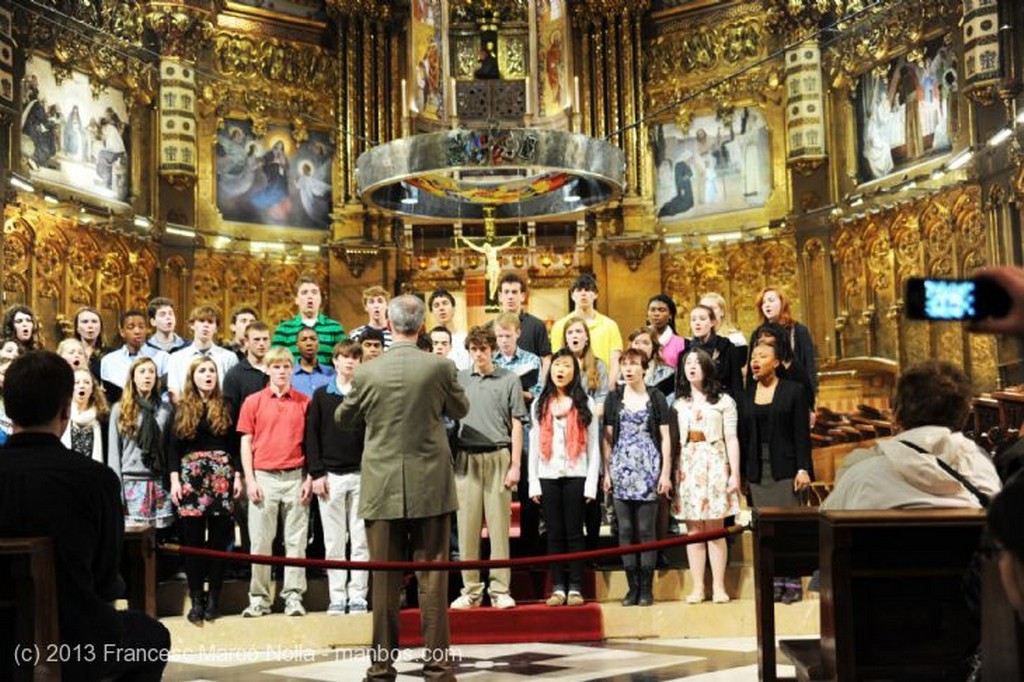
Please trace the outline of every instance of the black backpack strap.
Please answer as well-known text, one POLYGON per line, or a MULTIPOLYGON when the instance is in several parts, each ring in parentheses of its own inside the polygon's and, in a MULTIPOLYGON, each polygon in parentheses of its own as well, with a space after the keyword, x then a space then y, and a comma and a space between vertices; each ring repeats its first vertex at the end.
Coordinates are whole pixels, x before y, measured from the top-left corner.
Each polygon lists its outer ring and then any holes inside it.
MULTIPOLYGON (((963 475, 958 472, 940 458, 936 457, 936 461, 940 468, 964 486, 978 501, 982 508, 987 508, 990 502, 990 497, 979 489, 963 475)), ((919 446, 911 442, 902 439, 898 441, 914 450, 923 454, 931 454, 926 450, 919 446)))

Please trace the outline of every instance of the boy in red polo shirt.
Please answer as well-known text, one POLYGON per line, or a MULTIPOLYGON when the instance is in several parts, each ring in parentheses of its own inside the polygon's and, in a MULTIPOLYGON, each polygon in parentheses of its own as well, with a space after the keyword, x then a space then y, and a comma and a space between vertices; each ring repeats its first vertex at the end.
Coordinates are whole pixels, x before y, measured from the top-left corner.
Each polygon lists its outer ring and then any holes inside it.
MULTIPOLYGON (((270 555, 276 535, 279 514, 283 516, 283 539, 286 557, 305 558, 312 481, 307 473, 303 445, 306 412, 310 399, 291 387, 294 360, 289 350, 274 346, 264 357, 269 377, 268 386, 244 400, 236 429, 241 433, 241 456, 249 505, 248 522, 252 554, 270 555)), ((270 613, 271 566, 256 564, 252 568, 248 606, 243 612, 243 617, 259 617, 270 613)), ((304 568, 285 567, 282 594, 285 603, 284 614, 290 616, 306 615, 302 600, 307 587, 304 568)))

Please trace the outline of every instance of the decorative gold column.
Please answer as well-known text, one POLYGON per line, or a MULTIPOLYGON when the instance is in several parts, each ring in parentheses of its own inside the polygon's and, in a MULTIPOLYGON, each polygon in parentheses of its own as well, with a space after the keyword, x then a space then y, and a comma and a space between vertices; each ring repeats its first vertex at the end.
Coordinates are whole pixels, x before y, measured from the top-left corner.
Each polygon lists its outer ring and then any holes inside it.
POLYGON ((337 26, 337 50, 340 55, 338 71, 337 108, 339 167, 339 181, 335 186, 330 262, 332 293, 341 293, 345 285, 374 280, 383 281, 387 278, 380 238, 382 230, 377 217, 367 213, 359 199, 355 175, 356 162, 360 154, 378 142, 385 142, 401 134, 401 115, 395 102, 401 98, 400 90, 403 77, 408 79, 402 60, 401 22, 393 17, 390 4, 379 0, 328 0, 327 5, 337 26))
POLYGON ((195 66, 200 52, 212 43, 213 33, 212 17, 216 9, 210 0, 161 0, 150 4, 144 15, 145 23, 159 38, 161 56, 159 78, 158 167, 160 176, 175 188, 183 190, 194 186, 197 175, 196 115, 197 105, 195 66))
POLYGON ((625 231, 638 231, 650 226, 651 201, 653 190, 646 171, 651 165, 646 124, 635 125, 644 114, 643 77, 643 47, 641 39, 641 24, 650 0, 593 0, 585 2, 575 2, 572 7, 572 22, 575 35, 574 72, 581 83, 582 133, 597 137, 606 137, 625 152, 626 160, 626 187, 622 205, 622 219, 625 231))
POLYGON ((822 80, 821 53, 816 40, 808 40, 793 49, 787 51, 785 56, 786 70, 786 120, 787 164, 799 172, 806 173, 815 169, 826 160, 826 142, 822 80))
POLYGON ((13 14, 10 9, 4 8, 0 10, 0 123, 5 124, 10 121, 15 110, 14 65, 14 43, 12 30, 13 14))
POLYGON ((999 10, 1000 0, 990 0, 984 3, 977 0, 963 0, 964 9, 962 23, 964 50, 963 68, 964 80, 962 88, 966 95, 977 101, 987 103, 992 101, 995 90, 1003 74, 1001 55, 999 10))

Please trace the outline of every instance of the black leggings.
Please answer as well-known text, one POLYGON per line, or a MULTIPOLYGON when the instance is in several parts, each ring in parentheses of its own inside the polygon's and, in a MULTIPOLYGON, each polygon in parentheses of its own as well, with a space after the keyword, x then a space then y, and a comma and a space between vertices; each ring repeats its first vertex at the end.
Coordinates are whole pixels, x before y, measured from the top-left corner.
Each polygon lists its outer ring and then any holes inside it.
MULTIPOLYGON (((656 532, 659 504, 658 500, 646 501, 620 500, 616 497, 613 502, 618 523, 618 538, 620 546, 653 541, 656 539, 656 532)), ((640 553, 640 567, 646 569, 655 569, 657 550, 649 550, 640 553)), ((626 554, 622 556, 623 565, 628 571, 636 568, 636 554, 626 554)))
MULTIPOLYGON (((188 546, 227 551, 233 539, 233 519, 231 515, 186 516, 180 519, 183 544, 188 546)), ((190 593, 202 593, 204 581, 208 576, 210 592, 219 592, 223 583, 225 560, 187 555, 184 560, 185 571, 187 576, 190 593)))
MULTIPOLYGON (((585 503, 584 496, 584 477, 540 479, 542 495, 542 507, 547 530, 547 554, 558 554, 568 552, 579 552, 584 549, 583 520, 585 503)), ((583 583, 583 560, 554 563, 550 566, 553 589, 582 591, 583 583), (566 583, 566 571, 568 575, 568 583, 566 583)))

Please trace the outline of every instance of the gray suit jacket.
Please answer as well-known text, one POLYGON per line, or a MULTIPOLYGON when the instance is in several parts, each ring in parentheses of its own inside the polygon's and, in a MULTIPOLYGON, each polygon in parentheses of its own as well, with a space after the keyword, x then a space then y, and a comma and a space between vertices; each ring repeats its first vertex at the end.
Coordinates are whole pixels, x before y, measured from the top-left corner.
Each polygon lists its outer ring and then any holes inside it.
POLYGON ((461 419, 468 413, 468 401, 457 379, 457 367, 449 360, 420 350, 410 343, 396 343, 383 356, 357 367, 351 389, 335 413, 335 421, 343 429, 365 424, 366 432, 361 474, 359 514, 365 519, 372 520, 431 517, 457 510, 457 504, 451 455, 443 418, 461 419))

